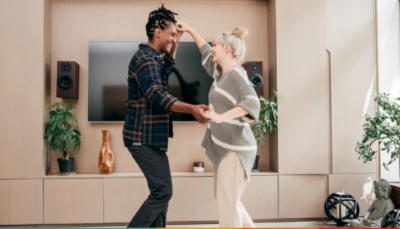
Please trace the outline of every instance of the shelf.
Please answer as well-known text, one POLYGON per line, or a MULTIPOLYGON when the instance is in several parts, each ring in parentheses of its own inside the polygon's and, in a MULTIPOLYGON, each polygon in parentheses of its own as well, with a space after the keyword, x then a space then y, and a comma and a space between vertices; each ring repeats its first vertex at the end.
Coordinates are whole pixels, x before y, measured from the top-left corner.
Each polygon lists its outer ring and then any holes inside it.
POLYGON ((392 186, 399 187, 400 189, 400 181, 396 180, 398 181, 393 181, 395 180, 391 181, 388 181, 388 183, 392 186))
MULTIPOLYGON (((85 179, 96 178, 94 179, 101 178, 137 178, 144 177, 143 173, 141 172, 115 172, 111 174, 89 173, 73 173, 69 175, 61 175, 58 173, 56 174, 50 173, 43 178, 45 179, 85 179)), ((213 177, 213 171, 206 171, 201 173, 195 172, 173 172, 171 173, 172 177, 213 177)), ((251 173, 251 176, 269 176, 278 175, 278 173, 276 172, 266 171, 262 171, 258 172, 256 171, 251 173)))

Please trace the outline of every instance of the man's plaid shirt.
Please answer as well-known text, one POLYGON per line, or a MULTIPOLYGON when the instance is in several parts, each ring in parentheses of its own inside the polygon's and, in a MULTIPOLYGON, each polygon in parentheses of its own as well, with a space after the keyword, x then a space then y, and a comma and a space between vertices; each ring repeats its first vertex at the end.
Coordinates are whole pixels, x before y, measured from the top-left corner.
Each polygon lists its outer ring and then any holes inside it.
POLYGON ((172 122, 169 110, 170 106, 178 99, 168 93, 167 74, 170 72, 175 61, 171 56, 167 54, 163 57, 153 48, 145 44, 140 44, 139 49, 132 58, 129 66, 128 79, 128 90, 127 111, 123 131, 124 145, 127 147, 133 144, 133 142, 141 142, 166 151, 168 147, 168 136, 172 137, 172 122))

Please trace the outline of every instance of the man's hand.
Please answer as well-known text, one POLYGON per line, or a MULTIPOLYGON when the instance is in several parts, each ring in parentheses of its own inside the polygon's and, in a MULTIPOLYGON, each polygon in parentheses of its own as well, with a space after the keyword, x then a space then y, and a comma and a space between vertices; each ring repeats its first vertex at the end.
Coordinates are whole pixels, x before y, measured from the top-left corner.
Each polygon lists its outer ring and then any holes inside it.
POLYGON ((206 105, 194 105, 191 113, 199 123, 204 124, 205 124, 212 119, 205 114, 205 110, 210 109, 210 107, 206 105))
POLYGON ((169 110, 174 112, 185 113, 193 115, 198 122, 202 124, 208 123, 207 122, 211 119, 205 115, 205 110, 210 109, 210 106, 204 105, 194 105, 183 102, 177 100, 170 106, 169 110))

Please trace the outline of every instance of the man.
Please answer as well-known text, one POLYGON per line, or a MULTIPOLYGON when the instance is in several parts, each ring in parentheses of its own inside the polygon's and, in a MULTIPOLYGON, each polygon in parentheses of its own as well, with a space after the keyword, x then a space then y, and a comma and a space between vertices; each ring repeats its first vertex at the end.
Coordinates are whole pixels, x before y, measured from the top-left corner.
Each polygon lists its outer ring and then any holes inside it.
POLYGON ((177 32, 174 17, 175 13, 168 10, 162 5, 162 7, 150 13, 146 28, 149 43, 139 45, 139 49, 134 55, 129 65, 127 113, 123 131, 124 144, 128 149, 144 174, 150 190, 150 195, 142 205, 127 227, 165 227, 168 202, 172 196, 172 183, 168 159, 166 152, 168 145, 168 136, 172 137, 172 123, 170 111, 192 114, 203 125, 210 120, 203 111, 210 108, 205 105, 193 105, 181 102, 167 92, 167 74, 171 71, 178 44, 183 32, 177 32), (165 52, 164 58, 160 55, 165 52))

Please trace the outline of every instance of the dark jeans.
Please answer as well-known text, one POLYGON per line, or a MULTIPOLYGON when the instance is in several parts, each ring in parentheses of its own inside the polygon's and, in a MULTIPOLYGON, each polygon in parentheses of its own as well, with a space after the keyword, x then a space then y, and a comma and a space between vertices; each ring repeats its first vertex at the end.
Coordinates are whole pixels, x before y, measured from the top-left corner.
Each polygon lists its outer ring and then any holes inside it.
POLYGON ((127 228, 134 227, 156 227, 158 228, 166 226, 166 218, 168 207, 168 203, 172 196, 172 182, 168 159, 165 151, 157 149, 149 145, 135 146, 131 146, 127 147, 134 159, 137 163, 144 174, 147 181, 150 192, 150 194, 132 219, 127 228))

